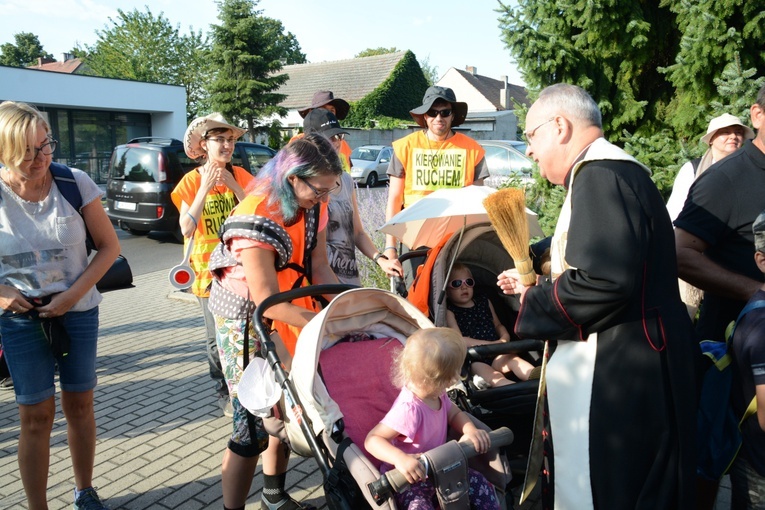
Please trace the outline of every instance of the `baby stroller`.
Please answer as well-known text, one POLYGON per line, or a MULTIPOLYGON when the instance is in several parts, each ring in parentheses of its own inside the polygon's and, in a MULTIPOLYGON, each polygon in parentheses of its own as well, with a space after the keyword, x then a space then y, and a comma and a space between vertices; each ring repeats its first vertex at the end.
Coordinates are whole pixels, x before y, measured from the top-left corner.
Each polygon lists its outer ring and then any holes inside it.
MULTIPOLYGON (((262 347, 284 393, 283 433, 293 451, 300 455, 314 457, 323 475, 327 506, 332 509, 384 508, 393 510, 397 507, 392 499, 375 498, 369 485, 380 480, 379 463, 364 452, 363 443, 367 433, 387 412, 398 394, 391 382, 392 360, 408 336, 419 329, 433 327, 430 321, 403 298, 385 290, 354 288, 342 285, 307 287, 275 295, 267 299, 256 309, 254 324, 263 340, 262 347), (327 307, 305 326, 299 338, 290 373, 287 378, 262 323, 263 312, 269 307, 301 296, 340 293, 327 307)), ((475 457, 480 464, 471 466, 481 470, 497 488, 500 501, 504 503, 504 491, 509 481, 509 470, 504 456, 493 450, 481 458, 475 457)))
MULTIPOLYGON (((445 287, 452 262, 457 261, 469 267, 476 282, 474 290, 489 298, 501 322, 512 333, 520 304, 517 297, 504 295, 496 285, 496 277, 500 272, 514 267, 514 262, 502 245, 491 223, 485 222, 465 226, 460 239, 460 232, 445 236, 434 248, 425 251, 427 255, 412 285, 407 292, 409 300, 420 310, 427 313, 436 326, 446 326, 447 305, 445 295, 445 287)), ((450 391, 450 396, 457 405, 493 428, 506 426, 513 430, 515 438, 508 450, 514 481, 521 483, 532 435, 533 419, 538 389, 538 380, 517 382, 513 385, 496 388, 479 389, 470 378, 466 378, 463 389, 450 391)), ((492 345, 472 347, 468 349, 468 358, 475 361, 505 353, 518 353, 534 364, 539 364, 544 345, 542 340, 517 339, 511 342, 492 345)), ((423 251, 411 252, 415 256, 422 255, 423 251)))

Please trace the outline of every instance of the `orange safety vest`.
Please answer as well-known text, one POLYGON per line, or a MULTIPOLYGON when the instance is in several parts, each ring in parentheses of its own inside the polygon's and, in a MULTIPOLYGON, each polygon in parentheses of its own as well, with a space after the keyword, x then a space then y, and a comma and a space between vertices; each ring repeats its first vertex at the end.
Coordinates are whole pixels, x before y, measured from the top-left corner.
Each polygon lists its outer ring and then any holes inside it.
MULTIPOLYGON (((218 186, 207 194, 200 219, 194 234, 194 244, 190 257, 189 264, 195 274, 195 280, 191 289, 193 294, 200 297, 208 297, 212 276, 208 269, 210 255, 219 242, 218 232, 221 226, 237 203, 235 193, 226 186, 218 186)), ((201 173, 196 169, 185 175, 171 193, 171 199, 180 212, 183 201, 188 205, 192 204, 201 185, 201 173)), ((246 169, 234 165, 233 170, 235 180, 245 189, 254 178, 246 169)), ((184 252, 189 241, 187 237, 184 241, 184 252)))
MULTIPOLYGON (((292 226, 285 227, 276 212, 268 207, 264 196, 251 196, 246 197, 232 213, 231 218, 242 215, 255 215, 270 218, 284 228, 290 236, 293 249, 289 265, 276 273, 280 293, 294 288, 297 282, 302 279, 298 287, 311 285, 305 276, 305 272, 303 266, 306 252, 305 239, 305 222, 303 218, 292 226), (299 266, 303 271, 296 270, 295 266, 299 266)), ((300 328, 278 321, 273 321, 273 327, 278 333, 288 351, 294 355, 297 338, 300 332, 300 328)), ((293 300, 291 304, 313 311, 318 311, 311 296, 293 300)), ((319 218, 327 215, 327 203, 321 203, 319 218)))
POLYGON ((433 142, 428 139, 425 131, 419 131, 393 142, 393 150, 404 169, 404 207, 408 207, 420 199, 436 190, 444 188, 459 188, 472 184, 475 179, 475 167, 483 159, 485 151, 476 141, 465 135, 458 133, 443 142, 433 142))

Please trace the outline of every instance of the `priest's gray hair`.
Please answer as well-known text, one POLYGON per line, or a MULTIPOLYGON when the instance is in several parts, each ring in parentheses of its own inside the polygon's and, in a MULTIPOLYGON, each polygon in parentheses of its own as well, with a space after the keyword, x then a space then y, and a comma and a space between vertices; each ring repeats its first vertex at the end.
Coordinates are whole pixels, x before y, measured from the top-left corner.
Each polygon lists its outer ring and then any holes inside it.
POLYGON ((591 96, 584 89, 574 85, 561 83, 552 85, 542 90, 537 101, 542 103, 544 107, 562 115, 572 121, 580 121, 586 126, 595 126, 602 129, 602 118, 599 108, 591 96))

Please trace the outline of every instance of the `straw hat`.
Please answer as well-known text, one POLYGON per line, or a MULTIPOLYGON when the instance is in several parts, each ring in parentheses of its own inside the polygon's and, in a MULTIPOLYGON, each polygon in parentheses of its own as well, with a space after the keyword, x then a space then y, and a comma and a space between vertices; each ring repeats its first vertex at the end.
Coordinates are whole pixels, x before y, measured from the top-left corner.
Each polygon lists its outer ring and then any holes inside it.
POLYGON ((183 142, 185 151, 190 158, 195 159, 206 157, 206 153, 201 146, 201 142, 210 130, 218 128, 227 129, 233 132, 234 138, 239 139, 246 131, 246 130, 228 123, 222 114, 215 112, 203 117, 199 117, 192 121, 188 127, 185 133, 183 142))
POLYGON ((714 118, 710 122, 706 134, 700 138, 702 143, 709 145, 716 132, 721 129, 728 127, 737 125, 744 128, 744 140, 754 139, 755 135, 753 130, 741 122, 739 118, 730 114, 726 113, 714 118))

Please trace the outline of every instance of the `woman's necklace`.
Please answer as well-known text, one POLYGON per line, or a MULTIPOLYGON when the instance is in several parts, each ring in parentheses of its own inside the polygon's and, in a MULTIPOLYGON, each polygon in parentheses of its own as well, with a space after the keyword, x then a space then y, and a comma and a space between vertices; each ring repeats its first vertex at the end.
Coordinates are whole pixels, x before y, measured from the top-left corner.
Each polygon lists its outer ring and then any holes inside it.
MULTIPOLYGON (((44 204, 43 201, 46 190, 48 175, 49 171, 45 173, 36 204, 36 209, 32 214, 39 214, 42 210, 44 204)), ((2 180, 7 184, 17 197, 25 202, 32 202, 25 199, 21 195, 20 189, 15 186, 12 181, 10 175, 10 169, 6 167, 6 178, 2 180)))

